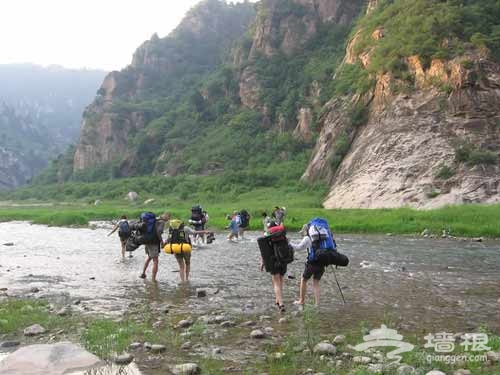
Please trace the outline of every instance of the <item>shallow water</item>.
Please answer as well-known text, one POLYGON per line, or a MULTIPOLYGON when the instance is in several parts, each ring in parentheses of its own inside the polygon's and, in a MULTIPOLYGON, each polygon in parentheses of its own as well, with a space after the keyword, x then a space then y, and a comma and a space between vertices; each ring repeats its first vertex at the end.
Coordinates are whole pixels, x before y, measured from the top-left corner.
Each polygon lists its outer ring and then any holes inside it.
MULTIPOLYGON (((255 314, 274 312, 274 299, 269 274, 259 272, 260 257, 256 241, 259 233, 249 233, 246 240, 235 243, 226 242, 223 232, 218 234, 215 243, 194 250, 192 257, 192 279, 189 284, 179 285, 176 260, 172 255, 161 254, 158 284, 138 278, 145 256, 142 247, 136 251, 133 258, 121 259, 118 236, 107 237, 108 229, 80 229, 48 227, 20 222, 0 223, 0 288, 7 288, 6 295, 24 295, 45 296, 62 303, 72 302, 80 298, 84 311, 121 315, 131 303, 168 304, 174 313, 197 315, 216 310, 255 314), (211 288, 208 298, 196 298, 196 288, 211 288), (36 286, 41 291, 32 295, 29 291, 36 286), (12 241, 15 246, 1 246, 12 241)), ((348 304, 343 305, 332 270, 327 271, 322 281, 322 300, 319 315, 324 324, 343 332, 350 328, 357 329, 362 321, 374 327, 386 322, 407 332, 472 332, 480 326, 487 325, 496 332, 500 331, 500 280, 498 273, 500 262, 500 242, 477 243, 461 241, 379 236, 339 235, 337 239, 340 250, 351 258, 350 267, 335 271, 348 304)), ((289 268, 297 280, 286 280, 285 299, 289 311, 294 309, 291 304, 298 291, 298 283, 303 267, 304 252, 296 252, 297 259, 289 268)), ((291 236, 292 241, 298 241, 298 237, 291 236)))

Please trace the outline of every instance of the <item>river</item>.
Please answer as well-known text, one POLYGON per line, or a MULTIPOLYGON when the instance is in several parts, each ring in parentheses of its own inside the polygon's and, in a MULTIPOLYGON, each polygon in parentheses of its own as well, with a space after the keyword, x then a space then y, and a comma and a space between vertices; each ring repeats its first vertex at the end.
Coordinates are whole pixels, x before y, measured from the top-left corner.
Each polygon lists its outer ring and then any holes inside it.
MULTIPOLYGON (((269 275, 259 271, 259 252, 256 241, 259 233, 248 233, 246 239, 237 243, 226 242, 224 233, 217 233, 215 243, 194 250, 192 256, 192 273, 190 284, 180 285, 178 281, 177 264, 172 255, 161 254, 158 284, 138 278, 145 257, 143 248, 138 249, 132 258, 121 259, 118 236, 107 237, 108 229, 84 229, 49 227, 22 222, 0 223, 0 285, 6 295, 46 297, 57 302, 70 303, 80 299, 83 313, 102 313, 112 316, 121 314, 132 304, 166 304, 181 314, 194 312, 198 315, 219 309, 237 313, 262 314, 274 311, 274 298, 269 275), (196 288, 205 288, 210 291, 207 298, 196 298, 196 288), (33 288, 38 288, 40 292, 32 293, 33 288), (14 246, 2 246, 6 242, 14 246)), ((500 332, 500 279, 497 272, 500 267, 500 242, 488 241, 483 243, 445 239, 429 239, 375 235, 337 235, 339 250, 350 257, 350 267, 335 271, 347 303, 342 302, 332 270, 327 271, 322 281, 322 300, 319 315, 323 324, 342 330, 359 328, 362 321, 373 327, 386 322, 402 330, 410 332, 471 332, 482 326, 487 326, 496 332, 500 332)), ((296 252, 296 261, 289 267, 296 280, 286 280, 285 300, 289 312, 297 308, 291 305, 298 293, 298 281, 302 272, 305 253, 296 252)), ((291 241, 299 241, 298 235, 291 234, 291 241)))

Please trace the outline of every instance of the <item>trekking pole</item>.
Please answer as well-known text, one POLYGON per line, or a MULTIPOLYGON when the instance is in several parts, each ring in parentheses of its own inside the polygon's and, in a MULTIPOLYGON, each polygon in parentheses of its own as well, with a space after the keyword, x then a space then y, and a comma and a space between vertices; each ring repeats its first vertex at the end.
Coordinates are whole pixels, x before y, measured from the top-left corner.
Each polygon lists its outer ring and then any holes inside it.
POLYGON ((341 288, 336 275, 334 267, 332 265, 332 268, 331 268, 333 272, 335 279, 336 282, 342 298, 344 304, 346 304, 346 302, 341 288))

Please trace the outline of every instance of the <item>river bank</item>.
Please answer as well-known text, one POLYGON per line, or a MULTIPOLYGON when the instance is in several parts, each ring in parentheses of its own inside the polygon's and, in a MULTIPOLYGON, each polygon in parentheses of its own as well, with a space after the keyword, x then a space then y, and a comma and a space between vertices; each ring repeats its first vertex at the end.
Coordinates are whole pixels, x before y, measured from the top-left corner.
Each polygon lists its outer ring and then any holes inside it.
MULTIPOLYGON (((453 206, 432 210, 416 210, 408 208, 363 210, 327 210, 309 205, 310 202, 299 201, 297 196, 280 199, 280 205, 286 205, 287 209, 286 225, 289 231, 297 231, 313 217, 320 216, 328 219, 334 233, 373 234, 418 235, 426 229, 429 234, 440 238, 444 230, 447 235, 457 237, 479 237, 500 238, 500 205, 475 205, 453 206)), ((69 203, 59 202, 40 203, 12 202, 0 202, 0 221, 27 221, 54 226, 75 226, 86 227, 90 221, 108 220, 117 220, 121 215, 126 215, 130 218, 137 218, 141 212, 148 210, 159 214, 169 210, 177 217, 188 221, 191 205, 184 202, 154 200, 148 204, 140 203, 107 202, 95 204, 73 202, 69 203)), ((208 203, 203 205, 210 215, 209 227, 216 230, 223 230, 228 224, 226 215, 236 210, 246 208, 252 217, 250 230, 260 230, 261 226, 262 212, 271 212, 277 201, 241 199, 230 203, 208 203)))
MULTIPOLYGON (((20 341, 21 345, 67 341, 79 343, 95 354, 112 362, 115 356, 127 352, 134 357, 133 365, 140 373, 153 375, 169 373, 173 366, 194 362, 207 374, 237 373, 242 374, 370 374, 389 362, 385 351, 357 352, 350 347, 360 344, 367 332, 384 324, 404 336, 404 340, 416 346, 415 350, 404 355, 402 362, 419 369, 424 374, 436 367, 451 375, 461 367, 467 367, 475 374, 496 374, 500 370, 495 363, 449 365, 440 361, 428 363, 424 357, 425 336, 432 332, 487 333, 492 340, 491 351, 498 352, 500 288, 497 269, 500 265, 500 243, 492 240, 478 242, 377 235, 337 235, 338 246, 351 260, 350 267, 335 271, 347 302, 343 305, 332 270, 328 270, 321 281, 322 297, 321 306, 315 309, 309 306, 303 311, 291 303, 296 297, 305 254, 298 252, 289 269, 296 279, 285 279, 284 292, 286 314, 276 312, 269 275, 259 271, 259 255, 256 240, 260 232, 249 232, 246 239, 235 243, 225 241, 223 233, 216 233, 216 242, 193 250, 191 282, 179 285, 176 260, 170 255, 161 254, 158 284, 138 278, 144 259, 143 249, 136 251, 131 258, 121 259, 118 238, 106 236, 110 228, 78 228, 50 227, 19 222, 0 223, 0 243, 12 242, 12 246, 0 246, 0 341, 20 341), (41 324, 47 331, 39 336, 24 336, 23 330, 33 324, 41 324), (322 344, 327 354, 315 353, 313 348, 325 341, 332 346, 322 344), (152 352, 148 344, 165 346, 164 352, 152 352), (264 338, 251 338, 251 332, 261 330, 254 334, 264 338)), ((382 368, 384 374, 398 374, 397 369, 382 368)), ((290 239, 295 242, 301 238, 291 232, 290 239)), ((462 353, 457 341, 456 354, 462 353)))
MULTIPOLYGON (((175 373, 175 367, 191 362, 204 374, 303 374, 426 374, 432 370, 439 370, 446 374, 497 374, 500 370, 500 338, 483 330, 489 337, 489 351, 483 353, 485 361, 461 361, 452 364, 439 361, 428 361, 429 356, 436 354, 432 350, 424 348, 425 340, 422 335, 408 335, 404 341, 416 346, 411 352, 402 354, 402 359, 398 364, 386 357, 392 349, 384 348, 359 352, 353 348, 363 342, 363 338, 369 330, 361 321, 359 329, 345 332, 320 324, 317 309, 307 305, 304 310, 286 314, 272 313, 268 315, 240 315, 217 309, 201 316, 194 311, 189 316, 179 315, 169 305, 131 305, 126 313, 115 319, 82 314, 78 300, 67 306, 58 306, 42 299, 12 299, 3 297, 0 301, 1 351, 11 351, 21 346, 69 341, 80 344, 87 350, 110 363, 119 364, 115 372, 102 372, 109 374, 155 374, 175 373), (44 329, 28 335, 25 330, 36 323, 44 329), (127 372, 127 364, 133 361, 133 371, 127 372)), ((468 354, 457 344, 461 340, 456 336, 457 349, 452 353, 457 356, 468 354)))

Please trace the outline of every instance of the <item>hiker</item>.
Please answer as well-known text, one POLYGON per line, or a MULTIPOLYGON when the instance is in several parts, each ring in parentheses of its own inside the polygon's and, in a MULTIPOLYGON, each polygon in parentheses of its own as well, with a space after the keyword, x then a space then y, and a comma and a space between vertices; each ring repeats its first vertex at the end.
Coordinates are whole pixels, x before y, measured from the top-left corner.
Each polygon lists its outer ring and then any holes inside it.
POLYGON ((294 250, 302 250, 307 249, 307 257, 303 274, 301 279, 299 293, 299 299, 293 303, 302 306, 304 305, 307 292, 307 284, 309 279, 313 276, 313 290, 315 301, 315 305, 319 305, 320 301, 320 281, 324 273, 325 269, 328 265, 335 265, 344 267, 348 265, 349 260, 345 255, 341 254, 337 251, 337 246, 327 221, 321 218, 314 218, 309 223, 304 224, 300 232, 303 238, 299 244, 290 244, 294 250))
POLYGON ((164 248, 165 252, 174 254, 178 263, 180 278, 182 283, 189 281, 191 253, 191 242, 189 236, 192 235, 194 236, 202 234, 202 235, 211 233, 208 231, 202 230, 198 231, 188 226, 185 226, 181 220, 172 219, 170 213, 165 213, 164 218, 168 223, 168 238, 164 243, 165 247, 164 248), (180 250, 174 250, 174 245, 179 245, 180 250), (185 247, 183 252, 184 245, 185 247))
POLYGON ((237 211, 234 211, 232 217, 231 215, 227 215, 227 219, 231 221, 230 222, 229 225, 225 228, 230 230, 228 237, 227 236, 228 241, 234 241, 238 239, 239 231, 239 226, 241 222, 239 215, 237 211))
MULTIPOLYGON (((207 221, 207 216, 204 215, 204 211, 200 205, 196 205, 192 207, 191 212, 191 216, 189 220, 189 224, 193 226, 195 231, 201 231, 205 229, 206 219, 207 221)), ((198 243, 200 238, 204 243, 204 236, 199 235, 195 235, 194 238, 194 243, 198 243)))
MULTIPOLYGON (((118 235, 120 239, 121 247, 122 258, 125 258, 126 244, 128 238, 130 237, 131 233, 130 226, 126 215, 123 215, 114 227, 111 232, 107 235, 108 237, 118 230, 118 235)), ((132 257, 132 254, 130 253, 129 257, 132 257)))
POLYGON ((285 313, 285 308, 283 300, 283 284, 284 276, 287 272, 287 265, 293 261, 293 249, 290 248, 286 235, 285 228, 282 226, 273 225, 268 229, 269 234, 263 237, 257 239, 258 245, 261 252, 261 258, 260 267, 261 273, 264 269, 270 274, 275 295, 275 305, 281 313, 285 313))
POLYGON ((261 215, 262 217, 262 222, 264 235, 266 233, 268 229, 268 225, 271 219, 268 215, 267 212, 263 211, 261 215))
POLYGON ((163 214, 158 220, 153 213, 143 213, 141 216, 141 221, 140 225, 143 225, 142 236, 148 238, 143 240, 147 257, 140 278, 146 279, 146 272, 151 261, 153 261, 152 276, 152 281, 156 283, 156 278, 158 270, 160 248, 162 244, 162 235, 164 230, 165 224, 169 219, 169 215, 163 214))
POLYGON ((275 206, 271 216, 274 218, 278 226, 279 225, 284 224, 284 219, 286 215, 286 208, 284 207, 275 206))
POLYGON ((246 209, 242 209, 240 212, 240 221, 241 221, 239 225, 239 237, 244 238, 244 232, 249 228, 250 224, 250 220, 251 216, 250 215, 246 209))

